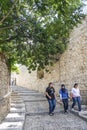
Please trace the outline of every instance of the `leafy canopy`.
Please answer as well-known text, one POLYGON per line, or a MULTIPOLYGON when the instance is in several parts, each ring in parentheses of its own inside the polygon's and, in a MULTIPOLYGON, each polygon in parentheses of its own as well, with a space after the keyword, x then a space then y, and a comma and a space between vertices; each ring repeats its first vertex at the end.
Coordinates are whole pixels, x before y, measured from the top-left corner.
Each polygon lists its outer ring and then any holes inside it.
POLYGON ((45 68, 46 65, 52 64, 53 59, 57 53, 59 55, 63 53, 66 49, 69 36, 71 30, 80 22, 84 15, 82 13, 82 4, 80 0, 0 0, 0 52, 4 54, 8 60, 9 64, 9 65, 14 66, 15 63, 20 63, 27 66, 29 70, 35 70, 38 66, 39 70, 41 68, 45 68))

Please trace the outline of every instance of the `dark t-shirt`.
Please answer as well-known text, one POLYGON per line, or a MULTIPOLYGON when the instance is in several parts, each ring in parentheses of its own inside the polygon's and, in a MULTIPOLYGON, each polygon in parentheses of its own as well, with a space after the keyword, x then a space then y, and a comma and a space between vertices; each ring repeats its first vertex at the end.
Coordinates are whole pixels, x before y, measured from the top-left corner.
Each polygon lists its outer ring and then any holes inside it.
MULTIPOLYGON (((55 92, 55 89, 52 87, 48 87, 47 86, 46 91, 49 95, 51 98, 52 99, 56 98, 55 97, 55 93, 54 95, 55 92)), ((46 97, 49 99, 47 95, 46 97)))

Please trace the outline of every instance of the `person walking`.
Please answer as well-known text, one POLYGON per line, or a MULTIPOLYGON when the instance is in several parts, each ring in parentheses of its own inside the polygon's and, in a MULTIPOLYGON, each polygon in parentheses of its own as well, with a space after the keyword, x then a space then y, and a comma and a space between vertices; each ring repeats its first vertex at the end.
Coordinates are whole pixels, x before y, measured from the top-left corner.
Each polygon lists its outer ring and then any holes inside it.
POLYGON ((68 112, 68 98, 69 98, 68 94, 68 90, 66 89, 64 83, 63 85, 62 83, 61 88, 59 91, 60 96, 60 100, 63 102, 64 112, 64 113, 68 112))
POLYGON ((56 101, 55 94, 55 90, 53 86, 53 83, 51 81, 46 89, 46 92, 45 92, 47 100, 48 100, 49 106, 49 114, 51 117, 54 113, 54 112, 56 105, 56 101))
POLYGON ((73 101, 72 105, 72 109, 74 109, 74 107, 76 104, 77 102, 78 106, 78 111, 81 111, 81 100, 80 91, 78 85, 78 83, 75 83, 74 86, 71 91, 71 97, 73 101))

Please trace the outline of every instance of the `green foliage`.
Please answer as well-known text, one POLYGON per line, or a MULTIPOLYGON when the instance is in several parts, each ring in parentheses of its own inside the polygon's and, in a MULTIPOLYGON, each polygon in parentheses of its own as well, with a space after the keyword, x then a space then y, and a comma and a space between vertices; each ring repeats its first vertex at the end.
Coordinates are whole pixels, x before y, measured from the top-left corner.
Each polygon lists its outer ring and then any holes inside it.
POLYGON ((19 69, 17 65, 13 64, 11 68, 11 69, 12 72, 16 72, 18 75, 20 73, 19 69))
POLYGON ((15 62, 20 64, 20 63, 27 66, 29 70, 35 70, 38 66, 38 69, 44 69, 46 65, 52 64, 53 61, 52 56, 56 55, 57 54, 62 54, 65 50, 67 46, 69 35, 71 30, 79 23, 80 23, 84 15, 82 13, 82 4, 80 0, 30 0, 1 0, 0 3, 0 52, 4 53, 8 60, 11 67, 15 70, 14 66, 15 62))

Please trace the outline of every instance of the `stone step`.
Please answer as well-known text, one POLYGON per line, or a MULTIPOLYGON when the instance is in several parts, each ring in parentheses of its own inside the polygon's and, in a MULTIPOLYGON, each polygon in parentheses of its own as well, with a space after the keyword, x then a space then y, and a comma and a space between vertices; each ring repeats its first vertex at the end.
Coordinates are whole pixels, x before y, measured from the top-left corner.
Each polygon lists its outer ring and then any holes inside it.
POLYGON ((11 96, 20 96, 20 93, 16 94, 17 93, 12 93, 11 96))
MULTIPOLYGON (((78 116, 87 122, 87 108, 86 110, 84 109, 83 110, 79 112, 79 111, 75 109, 70 111, 72 112, 72 113, 78 116)), ((83 108, 85 107, 81 107, 83 108)))
POLYGON ((11 107, 22 108, 20 107, 25 107, 25 104, 23 103, 17 104, 19 103, 11 103, 11 107))
POLYGON ((86 121, 87 121, 87 111, 82 111, 78 113, 80 117, 86 121))
POLYGON ((11 101, 11 103, 19 103, 19 104, 23 103, 23 100, 19 101, 20 100, 17 101, 16 99, 15 101, 11 101))
POLYGON ((11 98, 19 98, 20 100, 21 96, 17 95, 11 95, 11 98))
POLYGON ((13 94, 19 95, 19 93, 18 92, 14 92, 12 91, 11 95, 15 95, 13 94))
POLYGON ((36 97, 44 97, 44 95, 36 94, 20 94, 21 98, 23 96, 36 97))
POLYGON ((36 93, 30 94, 32 93, 20 93, 20 96, 45 96, 41 94, 40 93, 36 93))
POLYGON ((10 96, 12 97, 16 97, 20 98, 20 95, 14 94, 10 96))
POLYGON ((1 124, 0 125, 0 130, 23 130, 23 122, 21 121, 17 122, 4 122, 1 124))
POLYGON ((25 119, 25 113, 9 113, 6 117, 4 121, 7 122, 13 122, 24 121, 25 119))
POLYGON ((16 98, 21 99, 21 96, 17 95, 11 95, 11 98, 16 98))
POLYGON ((25 92, 24 93, 26 92, 27 93, 35 93, 33 92, 38 93, 40 93, 36 90, 31 90, 27 89, 29 90, 13 90, 13 93, 25 92))
POLYGON ((24 99, 24 102, 37 102, 48 101, 45 99, 33 99, 31 100, 32 99, 27 100, 29 99, 24 99))
POLYGON ((23 130, 24 120, 25 122, 25 105, 22 99, 22 98, 18 92, 16 92, 12 91, 11 98, 11 106, 10 111, 7 116, 6 116, 4 120, 0 125, 0 130, 23 130))
POLYGON ((15 102, 13 101, 18 102, 23 102, 23 100, 21 99, 15 98, 11 98, 11 102, 15 102))
POLYGON ((21 96, 18 96, 14 95, 16 96, 11 96, 11 99, 20 99, 18 100, 22 99, 21 96))
POLYGON ((11 107, 10 112, 11 113, 25 113, 25 107, 20 107, 22 108, 18 107, 20 108, 15 107, 11 107))
POLYGON ((11 96, 11 101, 14 100, 22 100, 22 98, 16 97, 16 98, 11 96))

